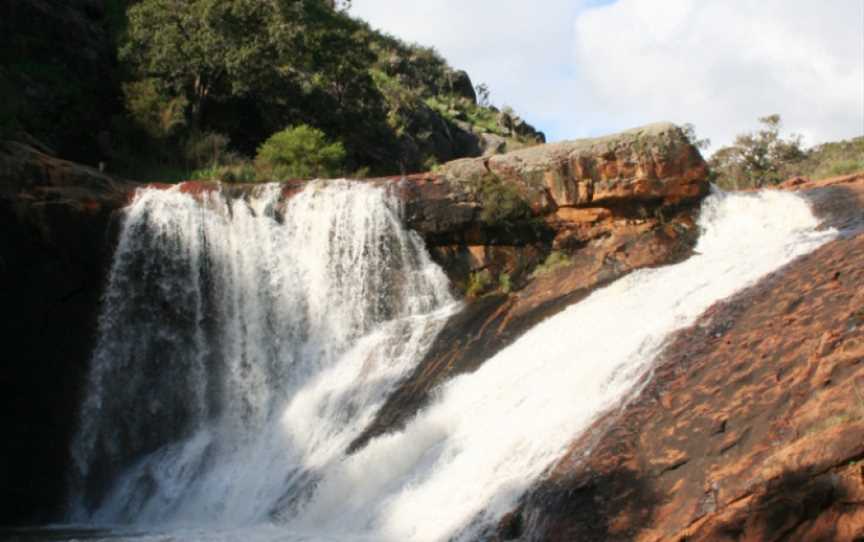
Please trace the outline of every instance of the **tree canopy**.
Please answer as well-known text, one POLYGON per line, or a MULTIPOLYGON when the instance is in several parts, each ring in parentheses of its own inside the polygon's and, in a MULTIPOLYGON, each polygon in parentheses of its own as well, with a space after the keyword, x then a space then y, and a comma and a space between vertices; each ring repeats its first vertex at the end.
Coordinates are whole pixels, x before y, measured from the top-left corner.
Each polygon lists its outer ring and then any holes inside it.
POLYGON ((198 164, 205 168, 232 167, 254 155, 267 138, 289 126, 306 125, 343 144, 345 170, 387 174, 425 168, 437 162, 480 153, 478 134, 492 130, 522 145, 536 143, 542 139, 509 132, 497 120, 498 111, 486 102, 478 105, 468 74, 452 69, 434 49, 406 43, 375 30, 349 14, 350 2, 335 0, 116 0, 120 22, 115 25, 119 66, 115 76, 126 115, 112 121, 115 147, 109 160, 124 176, 140 177, 134 170, 147 157, 163 169, 198 164), (209 141, 226 141, 227 148, 216 146, 212 157, 178 155, 177 149, 198 148, 197 141, 206 136, 209 141))
POLYGON ((306 125, 294 126, 274 134, 259 148, 256 161, 261 167, 272 171, 271 178, 278 179, 291 179, 335 176, 341 172, 345 155, 344 148, 340 142, 330 143, 323 132, 306 125))
POLYGON ((710 165, 721 186, 738 189, 764 186, 778 183, 791 174, 794 165, 800 162, 807 156, 801 145, 801 135, 792 135, 785 139, 780 136, 781 124, 780 115, 773 114, 759 119, 762 129, 738 135, 733 145, 718 149, 711 158, 710 165))

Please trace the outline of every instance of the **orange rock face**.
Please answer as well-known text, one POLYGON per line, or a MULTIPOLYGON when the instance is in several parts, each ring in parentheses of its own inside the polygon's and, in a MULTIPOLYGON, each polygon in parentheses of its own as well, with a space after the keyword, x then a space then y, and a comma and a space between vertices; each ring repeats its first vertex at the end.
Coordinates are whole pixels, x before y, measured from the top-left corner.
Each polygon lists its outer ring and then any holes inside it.
POLYGON ((441 172, 448 179, 466 179, 491 174, 518 186, 533 208, 539 211, 551 208, 613 205, 618 202, 657 201, 672 204, 700 199, 707 191, 707 167, 696 149, 688 142, 679 128, 671 124, 659 123, 605 137, 542 145, 488 158, 458 160, 442 166, 441 172))
POLYGON ((691 217, 708 188, 704 161, 676 127, 662 123, 603 138, 539 146, 489 158, 460 160, 445 165, 436 173, 389 180, 406 203, 406 221, 425 236, 433 258, 442 265, 457 288, 464 291, 472 276, 483 273, 489 283, 473 296, 464 310, 449 321, 424 360, 389 398, 372 423, 350 447, 351 451, 363 446, 371 437, 397 429, 425 404, 434 388, 455 375, 472 371, 534 325, 598 288, 636 269, 670 263, 687 257, 699 233, 691 217), (490 178, 515 188, 530 208, 534 217, 501 225, 484 222, 482 217, 485 203, 472 189, 490 178))
POLYGON ((864 175, 818 182, 795 183, 791 188, 804 189, 828 224, 847 232, 845 236, 790 264, 734 298, 713 306, 696 325, 675 335, 659 361, 651 382, 620 415, 608 415, 574 445, 548 476, 498 528, 499 541, 524 535, 533 540, 685 540, 689 541, 744 540, 852 541, 864 538, 864 228, 864 175))

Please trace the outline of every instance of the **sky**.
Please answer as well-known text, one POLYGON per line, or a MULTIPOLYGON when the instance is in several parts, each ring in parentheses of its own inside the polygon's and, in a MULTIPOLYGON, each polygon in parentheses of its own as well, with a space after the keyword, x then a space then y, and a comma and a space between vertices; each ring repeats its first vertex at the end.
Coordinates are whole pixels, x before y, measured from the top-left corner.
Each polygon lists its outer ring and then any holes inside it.
POLYGON ((657 121, 694 124, 698 136, 712 139, 712 150, 732 142, 736 134, 758 129, 757 118, 776 113, 783 118, 784 134, 801 133, 807 145, 864 135, 864 0, 425 0, 417 3, 388 0, 354 0, 350 13, 368 21, 372 26, 411 42, 435 47, 454 67, 468 71, 474 83, 487 83, 493 104, 510 107, 554 141, 601 135, 657 121))

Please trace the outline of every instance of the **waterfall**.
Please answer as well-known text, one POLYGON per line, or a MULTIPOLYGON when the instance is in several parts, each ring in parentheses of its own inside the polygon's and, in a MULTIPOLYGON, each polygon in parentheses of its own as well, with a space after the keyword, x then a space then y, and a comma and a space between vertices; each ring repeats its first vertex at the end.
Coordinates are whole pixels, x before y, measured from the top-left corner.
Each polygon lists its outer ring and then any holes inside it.
POLYGON ((417 540, 421 541, 476 540, 481 530, 515 507, 518 499, 598 415, 624 403, 638 391, 637 387, 669 334, 691 324, 715 302, 728 297, 791 260, 818 247, 836 234, 833 230, 818 231, 819 224, 805 201, 797 195, 773 191, 754 194, 713 194, 703 203, 699 221, 701 235, 692 257, 676 265, 636 271, 539 324, 481 366, 475 373, 458 377, 439 390, 438 399, 401 432, 379 438, 340 464, 321 481, 313 499, 290 527, 305 533, 325 532, 338 541, 358 532, 373 532, 371 539, 383 541, 417 540))
POLYGON ((313 487, 321 471, 339 456, 369 421, 393 384, 400 380, 426 349, 454 306, 443 271, 430 261, 420 238, 402 226, 398 201, 381 188, 345 181, 316 182, 283 204, 280 185, 265 185, 246 198, 232 198, 217 190, 193 196, 176 188, 140 190, 128 208, 103 301, 99 332, 78 433, 72 449, 75 464, 72 519, 79 522, 157 524, 198 521, 234 525, 264 520, 313 487))
POLYGON ((473 540, 512 507, 598 415, 624 404, 636 394, 670 333, 692 324, 708 308, 834 237, 836 231, 822 230, 803 198, 790 193, 712 194, 702 205, 699 221, 701 235, 693 256, 680 264, 634 272, 539 324, 472 373, 462 375, 439 388, 432 403, 399 431, 379 437, 349 457, 344 446, 366 425, 392 386, 414 366, 454 307, 439 269, 429 262, 419 240, 400 226, 396 206, 381 189, 341 182, 313 185, 278 210, 278 189, 270 186, 248 201, 232 201, 217 193, 198 200, 177 191, 142 191, 130 207, 107 291, 82 428, 74 444, 80 487, 108 481, 109 493, 94 505, 83 490, 76 519, 97 524, 135 522, 141 528, 180 530, 182 539, 319 541, 366 540, 379 542, 473 540))

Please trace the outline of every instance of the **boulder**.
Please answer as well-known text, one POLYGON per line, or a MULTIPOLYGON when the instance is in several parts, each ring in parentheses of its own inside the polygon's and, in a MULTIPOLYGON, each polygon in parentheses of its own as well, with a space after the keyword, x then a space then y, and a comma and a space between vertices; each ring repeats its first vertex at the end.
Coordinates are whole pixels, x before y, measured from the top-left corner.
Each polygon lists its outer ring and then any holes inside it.
POLYGON ((503 137, 495 134, 487 133, 480 134, 480 148, 484 157, 493 156, 491 155, 501 154, 505 152, 507 148, 507 140, 503 137))
POLYGON ((695 147, 691 145, 679 127, 667 123, 659 123, 604 137, 555 143, 526 148, 503 155, 486 158, 468 158, 445 164, 440 173, 455 183, 478 178, 490 173, 518 186, 533 208, 550 210, 564 206, 578 207, 640 202, 661 202, 667 205, 701 199, 708 191, 707 166, 695 147))
POLYGON ((465 291, 473 274, 484 273, 492 284, 471 300, 465 310, 447 324, 416 371, 388 399, 374 420, 350 446, 351 451, 361 448, 369 439, 398 428, 424 406, 434 388, 453 376, 474 370, 538 322, 572 304, 595 289, 634 270, 678 261, 688 256, 699 235, 693 217, 701 197, 708 192, 707 171, 704 161, 676 126, 663 123, 602 138, 539 146, 480 159, 464 159, 445 164, 435 172, 402 179, 398 184, 400 197, 405 201, 405 221, 425 237, 432 256, 443 267, 458 290, 465 291), (500 205, 501 195, 512 192, 522 197, 532 216, 498 225, 484 220, 490 205, 500 205), (605 163, 610 152, 622 165, 613 177, 584 178, 568 169, 570 162, 605 163), (595 183, 601 197, 594 197, 595 183))
POLYGON ((103 0, 36 0, 23 2, 0 2, 0 33, 3 37, 3 47, 0 51, 0 94, 4 99, 0 106, 0 116, 13 116, 19 127, 42 140, 64 157, 95 165, 106 158, 97 140, 99 132, 112 130, 112 118, 123 113, 119 79, 112 74, 116 64, 116 47, 111 32, 112 23, 103 0))
POLYGON ((468 73, 463 70, 455 70, 448 73, 447 75, 449 87, 451 92, 458 97, 466 99, 475 104, 477 103, 477 98, 475 89, 468 73))

